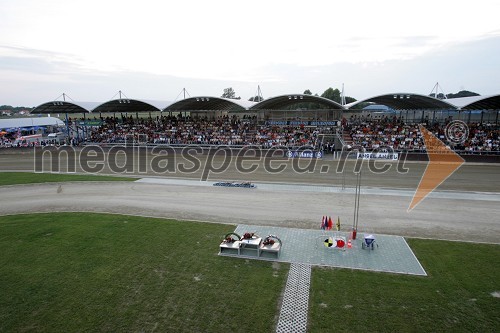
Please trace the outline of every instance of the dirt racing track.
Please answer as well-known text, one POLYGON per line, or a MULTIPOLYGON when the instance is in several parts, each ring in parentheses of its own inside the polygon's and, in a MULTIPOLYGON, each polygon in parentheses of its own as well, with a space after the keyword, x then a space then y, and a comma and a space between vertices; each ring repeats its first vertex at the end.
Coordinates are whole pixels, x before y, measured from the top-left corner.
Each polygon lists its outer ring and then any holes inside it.
MULTIPOLYGON (((234 224, 263 225, 318 229, 323 215, 340 217, 342 230, 350 230, 353 224, 355 179, 351 173, 339 174, 334 171, 338 161, 323 159, 317 166, 316 170, 330 170, 330 173, 315 172, 298 174, 288 169, 278 175, 271 175, 260 168, 250 174, 239 174, 231 167, 224 173, 213 175, 206 181, 200 181, 200 174, 178 175, 133 174, 140 180, 133 182, 81 182, 4 186, 0 190, 0 215, 34 212, 76 211, 117 213, 234 224), (257 188, 247 188, 212 186, 215 181, 251 181, 257 188)), ((465 164, 425 199, 413 211, 407 211, 426 164, 421 162, 408 164, 409 173, 401 175, 393 171, 379 175, 371 173, 364 168, 360 201, 358 231, 363 232, 475 242, 500 243, 500 166, 496 164, 465 164)), ((0 157, 0 171, 33 171, 33 157, 29 154, 2 153, 0 157)))
MULTIPOLYGON (((349 230, 353 220, 354 191, 349 189, 327 192, 324 187, 296 185, 293 192, 289 186, 277 184, 258 184, 256 189, 215 187, 198 181, 180 181, 170 182, 164 179, 145 179, 135 182, 80 182, 72 183, 5 186, 0 194, 1 214, 13 214, 31 212, 75 211, 104 212, 174 218, 184 220, 196 220, 237 224, 241 223, 303 228, 319 228, 322 215, 340 216, 342 230, 349 230)), ((477 199, 470 193, 452 193, 440 192, 425 200, 411 212, 406 212, 411 198, 411 192, 402 190, 363 189, 360 197, 359 232, 365 232, 468 241, 498 243, 500 232, 499 213, 500 194, 490 193, 477 194, 477 199)))

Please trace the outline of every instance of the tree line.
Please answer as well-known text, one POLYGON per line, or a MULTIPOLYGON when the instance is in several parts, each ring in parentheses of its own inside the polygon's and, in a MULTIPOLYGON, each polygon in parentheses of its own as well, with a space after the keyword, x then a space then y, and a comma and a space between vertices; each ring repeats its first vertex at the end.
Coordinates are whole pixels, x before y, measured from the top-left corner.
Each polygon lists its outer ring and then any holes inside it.
MULTIPOLYGON (((462 90, 455 94, 451 93, 447 94, 446 93, 446 98, 451 99, 456 98, 467 97, 476 96, 480 96, 480 94, 473 92, 465 90, 462 90)), ((438 93, 437 96, 438 99, 444 99, 445 97, 445 95, 442 93, 438 93)), ((432 93, 428 96, 435 97, 436 97, 436 94, 434 93, 432 93)))
POLYGON ((28 110, 29 111, 35 108, 31 107, 23 107, 25 106, 16 107, 9 105, 0 105, 0 110, 4 111, 10 111, 14 113, 21 112, 19 111, 24 111, 28 110))

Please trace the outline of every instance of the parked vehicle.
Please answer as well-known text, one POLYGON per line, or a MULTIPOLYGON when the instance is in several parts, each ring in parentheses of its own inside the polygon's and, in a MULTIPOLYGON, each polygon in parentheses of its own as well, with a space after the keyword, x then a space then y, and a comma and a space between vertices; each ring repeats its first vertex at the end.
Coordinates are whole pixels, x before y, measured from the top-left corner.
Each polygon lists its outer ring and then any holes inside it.
POLYGON ((13 144, 14 147, 25 147, 29 146, 33 144, 38 144, 42 141, 43 137, 42 134, 33 134, 35 135, 31 135, 21 136, 17 138, 16 138, 13 144))

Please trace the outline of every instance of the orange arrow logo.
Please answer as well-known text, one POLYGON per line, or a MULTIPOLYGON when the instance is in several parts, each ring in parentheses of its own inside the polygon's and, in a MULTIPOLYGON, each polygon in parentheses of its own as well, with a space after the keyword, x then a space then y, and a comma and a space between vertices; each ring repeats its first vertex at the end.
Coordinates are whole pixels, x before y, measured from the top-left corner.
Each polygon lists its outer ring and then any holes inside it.
POLYGON ((462 157, 457 154, 429 131, 421 125, 419 127, 423 136, 429 161, 408 209, 408 212, 414 208, 435 189, 456 171, 465 161, 462 157))

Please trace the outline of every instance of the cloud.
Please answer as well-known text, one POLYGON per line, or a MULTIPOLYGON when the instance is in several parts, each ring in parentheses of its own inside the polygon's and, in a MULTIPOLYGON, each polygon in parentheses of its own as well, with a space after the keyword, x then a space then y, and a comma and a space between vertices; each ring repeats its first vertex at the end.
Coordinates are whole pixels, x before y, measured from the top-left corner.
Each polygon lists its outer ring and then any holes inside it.
POLYGON ((0 45, 0 69, 5 70, 16 70, 31 73, 45 74, 49 75, 54 74, 63 74, 80 73, 90 70, 83 65, 85 64, 84 60, 74 55, 70 54, 37 49, 20 47, 4 45, 0 45))
MULTIPOLYGON (((0 46, 0 104, 25 105, 37 105, 52 99, 64 92, 77 101, 107 101, 120 89, 130 98, 161 100, 174 100, 184 87, 191 96, 202 95, 220 96, 224 88, 233 87, 238 95, 245 99, 254 95, 259 84, 266 98, 289 93, 302 93, 306 88, 319 95, 329 87, 340 88, 345 84, 346 94, 359 100, 385 93, 399 92, 430 93, 435 83, 439 81, 446 93, 467 89, 484 95, 500 93, 498 83, 500 75, 500 59, 495 55, 500 54, 500 34, 493 33, 477 40, 440 46, 407 59, 356 62, 346 61, 329 64, 308 66, 275 60, 262 65, 251 65, 245 70, 245 62, 234 66, 234 75, 230 75, 230 70, 217 77, 189 77, 149 73, 138 71, 99 70, 83 66, 79 57, 73 55, 19 47, 0 46)), ((392 40, 397 45, 424 45, 435 42, 433 37, 422 35, 409 38, 392 40)))

